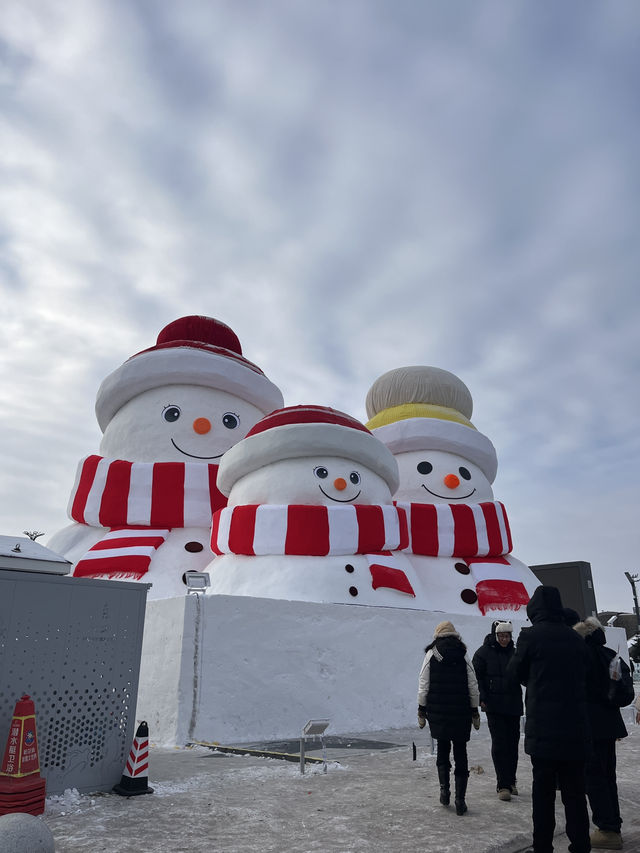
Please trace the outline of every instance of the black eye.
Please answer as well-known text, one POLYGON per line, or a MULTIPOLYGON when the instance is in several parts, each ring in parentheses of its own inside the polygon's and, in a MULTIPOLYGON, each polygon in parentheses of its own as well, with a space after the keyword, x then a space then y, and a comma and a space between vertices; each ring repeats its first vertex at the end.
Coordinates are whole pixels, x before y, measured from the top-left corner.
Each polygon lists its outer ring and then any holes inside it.
POLYGON ((432 472, 433 468, 432 464, 427 461, 421 461, 417 466, 418 472, 424 475, 428 474, 432 472))
POLYGON ((181 411, 179 407, 174 405, 168 405, 163 410, 162 416, 167 422, 172 423, 178 420, 181 414, 181 411))
POLYGON ((466 480, 470 480, 471 478, 471 474, 468 469, 464 467, 460 467, 459 472, 462 478, 466 480))
POLYGON ((352 484, 359 484, 361 479, 359 473, 356 471, 354 471, 350 473, 349 478, 352 484))
POLYGON ((235 413, 228 412, 223 415, 222 421, 223 425, 228 429, 233 429, 237 428, 240 422, 239 418, 235 413))
POLYGON ((314 468, 314 472, 315 476, 321 479, 324 479, 328 477, 328 471, 324 466, 319 466, 314 468))

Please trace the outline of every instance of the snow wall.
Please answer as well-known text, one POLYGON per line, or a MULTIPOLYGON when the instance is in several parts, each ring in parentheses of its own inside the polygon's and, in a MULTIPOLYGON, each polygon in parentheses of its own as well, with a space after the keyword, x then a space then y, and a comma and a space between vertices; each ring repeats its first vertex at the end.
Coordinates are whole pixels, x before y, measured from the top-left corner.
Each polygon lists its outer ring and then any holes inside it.
MULTIPOLYGON (((437 623, 450 618, 473 655, 490 629, 492 618, 430 611, 276 600, 236 596, 192 596, 152 601, 147 606, 136 717, 148 721, 151 742, 164 745, 182 745, 191 741, 215 742, 226 745, 299 737, 308 719, 330 719, 328 734, 358 733, 410 726, 416 722, 418 677, 426 646, 437 623)), ((512 618, 515 637, 526 620, 523 612, 522 619, 512 618)))

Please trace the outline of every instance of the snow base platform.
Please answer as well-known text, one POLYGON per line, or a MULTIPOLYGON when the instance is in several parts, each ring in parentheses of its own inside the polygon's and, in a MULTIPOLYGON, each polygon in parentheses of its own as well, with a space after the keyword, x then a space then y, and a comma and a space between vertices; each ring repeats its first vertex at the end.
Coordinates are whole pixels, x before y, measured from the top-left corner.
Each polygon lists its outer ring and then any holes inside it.
MULTIPOLYGON (((154 745, 183 746, 189 743, 225 744, 241 746, 298 740, 307 721, 322 718, 330 721, 325 737, 406 727, 415 724, 418 676, 427 644, 431 641, 436 624, 446 619, 452 620, 471 652, 479 647, 492 626, 490 617, 386 607, 317 603, 206 594, 151 601, 147 604, 136 717, 147 719, 154 745)), ((525 619, 510 613, 516 635, 525 619)))

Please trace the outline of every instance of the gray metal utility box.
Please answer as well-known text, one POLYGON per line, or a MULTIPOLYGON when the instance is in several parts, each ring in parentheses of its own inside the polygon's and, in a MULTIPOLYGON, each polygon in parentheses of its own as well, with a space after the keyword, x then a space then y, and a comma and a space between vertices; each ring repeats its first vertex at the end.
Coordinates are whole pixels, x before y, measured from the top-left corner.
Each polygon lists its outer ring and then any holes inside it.
POLYGON ((558 587, 561 597, 563 606, 572 608, 577 611, 582 619, 591 616, 596 616, 597 610, 595 595, 590 563, 582 561, 534 565, 530 566, 531 570, 542 584, 558 587))
POLYGON ((110 790, 120 779, 135 733, 135 713, 147 592, 148 584, 76 578, 38 572, 0 569, 0 749, 4 750, 16 701, 25 693, 34 699, 41 774, 47 780, 47 794, 61 793, 70 787, 82 792, 110 790))

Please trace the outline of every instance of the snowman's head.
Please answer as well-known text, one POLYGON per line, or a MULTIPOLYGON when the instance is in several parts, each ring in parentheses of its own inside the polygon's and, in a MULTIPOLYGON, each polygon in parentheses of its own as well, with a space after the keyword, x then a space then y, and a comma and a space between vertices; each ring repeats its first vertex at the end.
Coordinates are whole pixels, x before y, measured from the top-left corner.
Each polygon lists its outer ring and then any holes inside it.
POLYGON ((467 386, 456 376, 448 371, 428 366, 410 366, 389 371, 376 380, 368 392, 366 406, 370 419, 367 426, 393 453, 398 464, 400 484, 394 495, 395 500, 422 503, 461 503, 493 500, 492 484, 497 472, 497 457, 492 442, 476 429, 470 420, 473 409, 473 402, 467 386))
POLYGON ((243 356, 239 340, 231 328, 214 318, 191 314, 174 321, 161 329, 155 345, 131 357, 102 381, 96 397, 96 415, 104 436, 99 449, 103 455, 135 461, 188 461, 215 462, 234 444, 244 437, 252 426, 266 414, 282 404, 282 394, 257 366, 243 356))
POLYGON ((234 483, 229 495, 229 506, 258 503, 263 504, 299 504, 310 505, 391 504, 391 492, 385 479, 360 462, 340 457, 319 455, 306 457, 283 459, 263 466, 244 475, 234 483))
POLYGON ((108 457, 143 462, 159 462, 170 461, 216 463, 227 450, 244 437, 263 415, 262 411, 252 404, 228 392, 194 385, 167 385, 142 392, 123 405, 107 424, 100 446, 100 453, 108 457))
POLYGON ((277 410, 268 415, 251 428, 247 437, 230 449, 221 461, 218 476, 218 487, 223 494, 228 496, 230 505, 261 503, 326 505, 353 504, 388 504, 398 484, 397 465, 392 453, 362 424, 351 416, 330 408, 314 405, 301 405, 277 410))
POLYGON ((395 458, 399 469, 400 485, 394 496, 395 500, 416 503, 468 503, 493 500, 493 490, 487 477, 477 465, 464 457, 453 453, 437 450, 414 450, 397 453, 395 458))

